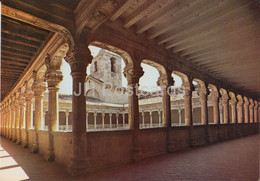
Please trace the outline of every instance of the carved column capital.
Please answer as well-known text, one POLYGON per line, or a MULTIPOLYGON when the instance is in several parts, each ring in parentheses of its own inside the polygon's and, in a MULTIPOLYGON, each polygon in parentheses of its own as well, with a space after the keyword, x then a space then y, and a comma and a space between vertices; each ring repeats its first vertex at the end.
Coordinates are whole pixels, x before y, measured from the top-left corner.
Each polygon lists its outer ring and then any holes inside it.
POLYGON ((161 76, 158 78, 157 85, 161 87, 162 87, 165 86, 163 87, 173 86, 174 84, 174 80, 172 76, 168 76, 164 75, 166 76, 161 76))
POLYGON ((47 69, 45 73, 45 81, 47 81, 48 85, 48 87, 55 87, 63 80, 63 76, 61 71, 60 70, 59 71, 60 67, 54 64, 51 64, 51 59, 49 55, 47 55, 45 59, 45 64, 47 68, 47 69))
POLYGON ((139 80, 143 75, 144 73, 141 67, 137 68, 133 68, 127 69, 124 70, 124 74, 126 78, 128 81, 128 85, 133 85, 138 84, 139 80))
POLYGON ((46 90, 46 86, 45 82, 35 81, 32 86, 32 91, 33 89, 34 95, 35 97, 42 96, 43 92, 46 90))
POLYGON ((86 75, 86 68, 89 63, 91 63, 91 62, 93 58, 89 49, 83 49, 78 46, 74 46, 76 47, 73 47, 68 51, 66 56, 65 59, 69 64, 71 68, 71 73, 72 77, 77 76, 82 76, 82 74, 86 75))

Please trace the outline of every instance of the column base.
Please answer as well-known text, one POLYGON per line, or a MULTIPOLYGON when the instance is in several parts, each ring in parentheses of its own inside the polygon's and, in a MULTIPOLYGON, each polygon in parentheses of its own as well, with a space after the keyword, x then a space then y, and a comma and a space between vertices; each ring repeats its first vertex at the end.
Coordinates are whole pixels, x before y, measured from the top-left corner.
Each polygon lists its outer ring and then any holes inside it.
POLYGON ((12 142, 16 142, 16 138, 12 138, 12 142))
POLYGON ((55 159, 54 150, 52 149, 48 149, 46 155, 45 153, 44 159, 49 162, 52 161, 56 160, 55 159))
POLYGON ((138 162, 144 159, 144 156, 141 149, 139 148, 134 148, 132 151, 132 158, 134 162, 138 162))
POLYGON ((22 144, 23 149, 24 148, 28 148, 28 143, 24 142, 22 144))
POLYGON ((39 149, 38 148, 38 143, 33 143, 31 150, 31 153, 38 153, 39 149))
POLYGON ((175 152, 176 148, 175 150, 175 146, 173 142, 169 142, 168 140, 166 148, 168 153, 171 153, 175 152))
POLYGON ((21 141, 19 137, 16 141, 16 144, 19 145, 21 144, 21 141))
POLYGON ((68 173, 72 176, 79 176, 85 174, 86 174, 88 167, 87 162, 88 164, 88 160, 86 158, 84 159, 80 158, 82 159, 76 158, 71 158, 68 166, 68 173))
POLYGON ((189 144, 190 148, 192 148, 196 147, 195 142, 196 141, 192 138, 189 139, 189 144))

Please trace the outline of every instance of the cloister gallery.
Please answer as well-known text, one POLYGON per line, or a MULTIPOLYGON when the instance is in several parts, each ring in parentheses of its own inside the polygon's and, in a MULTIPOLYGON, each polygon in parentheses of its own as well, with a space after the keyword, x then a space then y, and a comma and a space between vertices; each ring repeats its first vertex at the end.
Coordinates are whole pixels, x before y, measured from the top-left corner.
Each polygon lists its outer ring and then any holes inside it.
POLYGON ((11 1, 3 0, 1 7, 2 22, 1 53, 1 136, 28 149, 33 153, 40 153, 46 161, 55 161, 63 164, 71 175, 80 175, 109 167, 142 160, 153 156, 217 142, 258 133, 260 116, 259 95, 260 90, 259 31, 259 3, 255 1, 238 0, 214 1, 200 0, 192 1, 164 0, 144 1, 128 0, 124 1, 116 0, 98 1, 70 0, 63 1, 55 0, 17 0, 11 1), (155 85, 156 90, 141 89, 144 82, 155 85), (66 87, 59 86, 69 76, 73 77, 66 87), (62 71, 61 66, 70 66, 70 71, 62 71), (62 89, 69 89, 71 94, 62 93, 62 89), (123 78, 127 84, 123 86, 123 78), (95 54, 94 49, 98 50, 95 54))

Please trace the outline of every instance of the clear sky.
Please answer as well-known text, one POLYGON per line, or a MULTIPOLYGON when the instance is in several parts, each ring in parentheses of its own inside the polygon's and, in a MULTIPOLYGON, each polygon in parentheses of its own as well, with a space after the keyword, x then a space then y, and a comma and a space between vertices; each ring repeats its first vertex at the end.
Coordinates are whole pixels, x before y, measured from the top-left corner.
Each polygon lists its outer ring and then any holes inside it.
MULTIPOLYGON (((159 73, 156 68, 153 67, 149 65, 145 64, 142 63, 141 65, 143 69, 144 73, 144 74, 140 79, 139 83, 140 85, 140 89, 145 90, 151 90, 160 89, 157 85, 157 81, 159 77, 159 73)), ((60 84, 60 89, 59 93, 62 94, 72 94, 72 78, 70 74, 71 70, 69 65, 64 59, 61 68, 61 70, 63 74, 63 80, 60 84)), ((180 87, 182 83, 181 78, 173 74, 173 77, 175 81, 175 83, 174 87, 180 87)), ((93 57, 95 57, 98 53, 100 49, 96 47, 90 46, 90 49, 93 57)), ((126 78, 122 75, 122 86, 125 87, 127 86, 127 82, 126 78)), ((90 72, 90 64, 87 68, 87 74, 91 73, 90 72)), ((125 64, 123 60, 122 61, 122 72, 125 65, 125 64)))

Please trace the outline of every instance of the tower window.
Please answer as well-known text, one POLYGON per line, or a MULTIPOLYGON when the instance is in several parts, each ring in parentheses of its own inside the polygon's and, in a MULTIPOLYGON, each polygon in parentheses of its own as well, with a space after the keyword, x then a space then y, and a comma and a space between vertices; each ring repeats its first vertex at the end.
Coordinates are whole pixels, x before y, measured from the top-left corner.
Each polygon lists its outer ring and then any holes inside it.
POLYGON ((116 70, 115 66, 116 60, 113 56, 111 59, 110 57, 111 65, 111 72, 115 72, 115 68, 116 70))
POLYGON ((97 72, 97 61, 95 61, 94 64, 94 72, 97 72))

